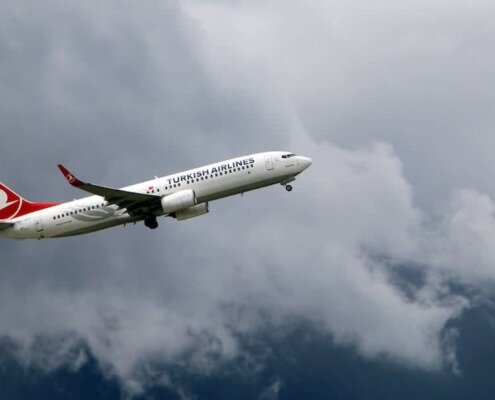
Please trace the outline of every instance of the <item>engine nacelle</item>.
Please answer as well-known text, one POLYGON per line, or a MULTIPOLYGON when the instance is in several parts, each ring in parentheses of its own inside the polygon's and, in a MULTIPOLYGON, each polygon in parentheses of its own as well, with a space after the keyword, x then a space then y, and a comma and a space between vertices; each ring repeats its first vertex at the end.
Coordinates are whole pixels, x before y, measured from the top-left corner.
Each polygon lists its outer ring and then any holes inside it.
POLYGON ((205 214, 209 212, 209 207, 207 201, 206 203, 202 203, 176 212, 175 216, 178 221, 180 221, 199 216, 205 214))
POLYGON ((161 200, 161 205, 164 213, 168 214, 194 206, 197 202, 195 193, 191 188, 186 190, 182 190, 164 197, 161 200))

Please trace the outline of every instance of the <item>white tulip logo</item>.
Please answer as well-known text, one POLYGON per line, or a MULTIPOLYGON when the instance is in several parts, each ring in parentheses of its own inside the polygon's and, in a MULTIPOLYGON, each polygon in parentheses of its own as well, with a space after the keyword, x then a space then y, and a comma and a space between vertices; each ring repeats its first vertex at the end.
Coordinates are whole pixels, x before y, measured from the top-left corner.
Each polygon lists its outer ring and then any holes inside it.
MULTIPOLYGON (((5 209, 13 204, 18 202, 19 200, 20 199, 16 199, 14 200, 9 202, 8 200, 8 196, 6 192, 0 189, 0 211, 4 210, 5 209)), ((0 214, 0 218, 4 218, 3 219, 7 218, 7 217, 0 214)))

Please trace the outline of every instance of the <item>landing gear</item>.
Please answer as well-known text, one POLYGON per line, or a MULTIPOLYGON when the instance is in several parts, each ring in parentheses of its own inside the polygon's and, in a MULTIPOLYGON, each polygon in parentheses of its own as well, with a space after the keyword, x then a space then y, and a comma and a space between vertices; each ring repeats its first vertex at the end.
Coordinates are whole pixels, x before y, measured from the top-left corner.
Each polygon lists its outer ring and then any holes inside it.
POLYGON ((158 223, 156 217, 157 216, 152 215, 145 217, 144 222, 145 226, 151 229, 155 229, 158 227, 158 223))
POLYGON ((295 177, 290 177, 280 182, 281 185, 285 187, 285 188, 288 192, 292 191, 293 187, 288 183, 295 181, 295 177))

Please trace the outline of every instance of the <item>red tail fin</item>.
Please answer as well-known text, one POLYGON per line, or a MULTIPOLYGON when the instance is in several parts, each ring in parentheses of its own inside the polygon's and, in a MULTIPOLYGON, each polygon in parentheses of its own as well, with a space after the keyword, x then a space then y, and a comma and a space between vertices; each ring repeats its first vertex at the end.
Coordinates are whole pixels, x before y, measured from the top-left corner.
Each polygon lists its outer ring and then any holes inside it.
POLYGON ((40 210, 58 205, 60 203, 41 203, 31 202, 22 198, 22 197, 0 182, 0 220, 7 220, 25 215, 40 210))

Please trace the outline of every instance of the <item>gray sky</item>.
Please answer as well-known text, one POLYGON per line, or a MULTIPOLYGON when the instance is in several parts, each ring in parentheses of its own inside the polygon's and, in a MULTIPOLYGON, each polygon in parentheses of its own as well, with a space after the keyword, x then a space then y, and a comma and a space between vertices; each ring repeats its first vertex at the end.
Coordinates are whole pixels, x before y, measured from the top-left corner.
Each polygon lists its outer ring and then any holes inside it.
POLYGON ((182 223, 163 219, 159 230, 152 232, 140 225, 65 240, 0 243, 0 333, 20 343, 19 359, 48 369, 67 364, 78 367, 85 359, 76 349, 81 340, 87 342, 104 370, 118 377, 131 390, 140 391, 154 380, 145 370, 153 362, 175 363, 187 359, 191 368, 205 373, 239 354, 238 334, 255 334, 269 323, 283 331, 290 320, 304 318, 340 343, 352 344, 363 357, 384 357, 400 364, 433 370, 453 362, 456 348, 441 332, 470 302, 449 291, 451 280, 471 285, 482 294, 495 279, 493 149, 494 37, 495 6, 486 1, 383 1, 241 2, 208 1, 46 2, 3 1, 0 10, 0 165, 2 181, 31 200, 66 200, 82 196, 66 184, 54 166, 62 161, 87 180, 117 186, 246 153, 283 148, 312 157, 314 165, 299 178, 291 195, 276 187, 213 203, 210 215, 182 223), (412 262, 425 276, 425 283, 408 296, 394 283, 391 267, 412 262))

